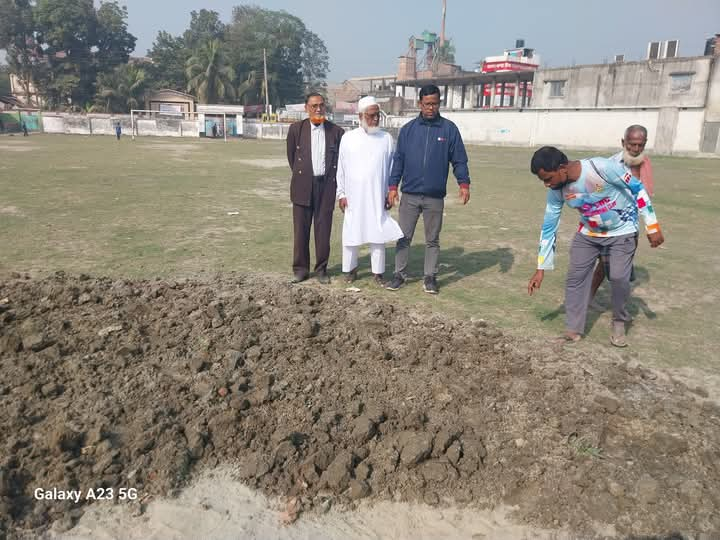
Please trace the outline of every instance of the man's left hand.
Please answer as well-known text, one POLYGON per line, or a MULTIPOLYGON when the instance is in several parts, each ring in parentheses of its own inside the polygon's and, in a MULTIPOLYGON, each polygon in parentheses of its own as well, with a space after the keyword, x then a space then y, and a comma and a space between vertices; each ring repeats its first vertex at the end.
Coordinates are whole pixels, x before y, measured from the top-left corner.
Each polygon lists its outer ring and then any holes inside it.
POLYGON ((347 207, 347 198, 344 197, 339 199, 339 208, 343 213, 347 207))
POLYGON ((469 188, 464 187, 460 187, 459 192, 460 200, 464 206, 465 205, 466 205, 470 198, 470 192, 469 188))
POLYGON ((662 232, 658 230, 658 231, 647 235, 649 241, 652 248, 655 248, 659 246, 664 243, 664 238, 662 232))

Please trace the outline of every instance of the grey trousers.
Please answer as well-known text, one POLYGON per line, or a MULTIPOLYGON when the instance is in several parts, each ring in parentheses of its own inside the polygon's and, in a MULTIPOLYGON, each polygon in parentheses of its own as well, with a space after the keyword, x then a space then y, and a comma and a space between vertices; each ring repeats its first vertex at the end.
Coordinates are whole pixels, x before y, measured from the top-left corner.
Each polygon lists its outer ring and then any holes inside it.
POLYGON ((439 237, 442 225, 444 206, 444 199, 411 194, 403 194, 399 207, 399 224, 404 236, 398 240, 396 245, 395 272, 406 277, 406 272, 409 254, 409 249, 419 217, 422 213, 426 243, 424 265, 424 276, 435 276, 438 272, 438 264, 440 248, 439 237))
POLYGON ((631 319, 626 309, 626 304, 630 294, 630 278, 633 260, 637 244, 635 233, 616 237, 590 237, 576 232, 570 248, 570 256, 565 295, 566 329, 580 334, 584 333, 593 274, 596 260, 602 251, 606 248, 609 260, 609 272, 608 279, 611 285, 611 295, 613 311, 613 321, 629 322, 631 319))

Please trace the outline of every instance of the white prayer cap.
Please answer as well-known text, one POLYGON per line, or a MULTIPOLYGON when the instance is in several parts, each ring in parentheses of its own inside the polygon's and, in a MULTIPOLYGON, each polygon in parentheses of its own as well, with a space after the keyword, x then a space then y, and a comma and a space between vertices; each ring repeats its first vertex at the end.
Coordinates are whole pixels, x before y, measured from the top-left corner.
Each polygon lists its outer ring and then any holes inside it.
POLYGON ((365 96, 358 101, 358 112, 361 113, 370 107, 375 105, 379 106, 374 96, 365 96))

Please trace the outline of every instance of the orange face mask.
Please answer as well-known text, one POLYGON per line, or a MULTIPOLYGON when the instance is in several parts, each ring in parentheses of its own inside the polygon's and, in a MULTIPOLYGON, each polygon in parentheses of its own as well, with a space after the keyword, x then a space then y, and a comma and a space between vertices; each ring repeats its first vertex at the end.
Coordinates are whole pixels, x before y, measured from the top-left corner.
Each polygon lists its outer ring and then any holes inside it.
POLYGON ((311 116, 310 119, 311 123, 315 125, 320 125, 324 123, 325 119, 324 115, 320 115, 318 116, 311 116))

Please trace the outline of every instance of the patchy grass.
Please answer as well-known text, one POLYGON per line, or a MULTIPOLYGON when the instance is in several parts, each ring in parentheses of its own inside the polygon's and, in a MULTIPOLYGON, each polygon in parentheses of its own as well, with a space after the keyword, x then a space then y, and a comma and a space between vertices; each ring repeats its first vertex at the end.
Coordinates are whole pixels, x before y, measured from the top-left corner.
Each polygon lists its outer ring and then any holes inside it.
MULTIPOLYGON (((42 273, 58 270, 130 277, 183 276, 239 270, 290 276, 291 258, 291 208, 289 198, 289 172, 284 163, 284 142, 147 139, 117 141, 112 137, 38 135, 26 139, 11 137, 0 138, 0 270, 42 273)), ((558 249, 558 270, 547 274, 542 289, 530 299, 526 292, 527 281, 533 272, 546 189, 528 173, 532 149, 469 147, 473 183, 471 201, 465 208, 458 203, 456 187, 451 179, 441 242, 440 296, 422 294, 423 231, 420 222, 410 259, 410 269, 417 278, 395 293, 372 288, 367 254, 361 260, 361 278, 356 284, 366 294, 424 306, 459 317, 483 318, 517 334, 545 337, 561 333, 563 326, 563 288, 569 242, 577 223, 574 213, 565 208, 558 249)), ((654 202, 667 242, 661 249, 652 250, 643 237, 636 260, 637 277, 629 307, 636 321, 629 333, 630 349, 619 352, 607 346, 608 355, 620 355, 655 366, 705 368, 717 375, 720 369, 714 361, 720 341, 720 293, 716 280, 720 267, 715 228, 720 214, 720 196, 716 160, 655 157, 657 195, 654 202)), ((598 294, 598 308, 590 312, 586 341, 573 346, 609 343, 609 289, 605 283, 598 294)), ((330 272, 340 273, 341 214, 336 212, 330 272)), ((392 270, 394 249, 388 245, 388 275, 392 270)), ((341 288, 345 285, 337 278, 332 286, 341 288)), ((572 158, 588 155, 570 152, 572 158)))
POLYGON ((599 459, 604 459, 603 449, 595 445, 586 438, 573 433, 568 439, 568 443, 578 455, 599 459))

